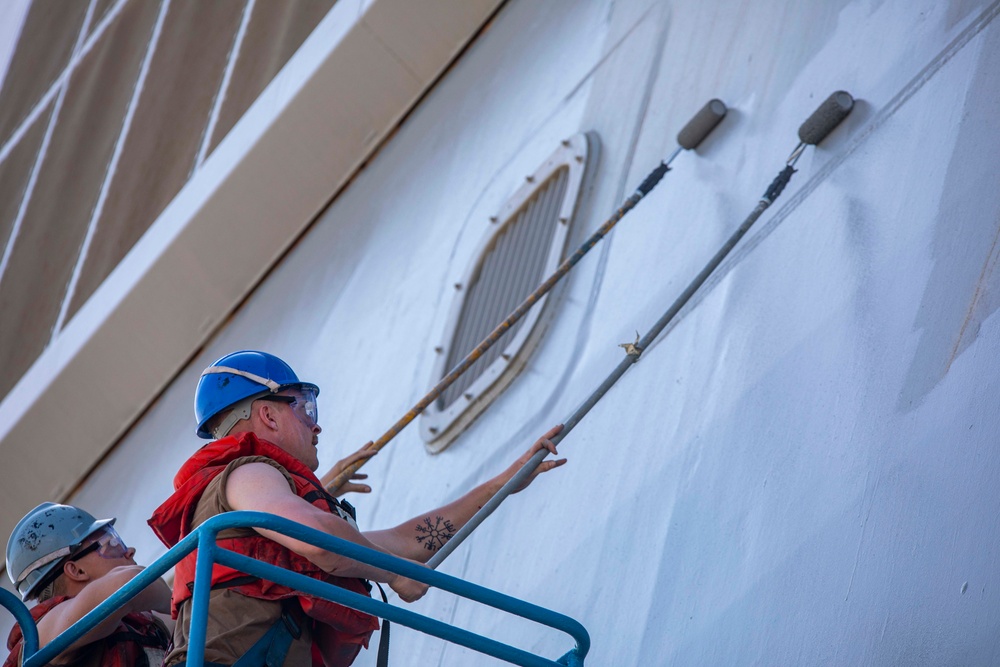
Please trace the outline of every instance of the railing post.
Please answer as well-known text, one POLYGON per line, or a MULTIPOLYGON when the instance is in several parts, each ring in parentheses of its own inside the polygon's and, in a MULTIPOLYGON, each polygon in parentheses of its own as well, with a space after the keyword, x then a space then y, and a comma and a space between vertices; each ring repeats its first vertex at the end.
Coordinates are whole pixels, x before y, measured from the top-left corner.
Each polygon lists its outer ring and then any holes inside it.
POLYGON ((33 655, 39 650, 37 626, 26 605, 15 595, 5 589, 0 588, 0 604, 11 612, 21 629, 23 640, 22 660, 33 655))
POLYGON ((207 622, 213 565, 215 557, 216 546, 215 542, 216 534, 204 528, 199 534, 194 588, 193 592, 186 662, 189 667, 202 667, 204 662, 205 643, 207 636, 207 622))

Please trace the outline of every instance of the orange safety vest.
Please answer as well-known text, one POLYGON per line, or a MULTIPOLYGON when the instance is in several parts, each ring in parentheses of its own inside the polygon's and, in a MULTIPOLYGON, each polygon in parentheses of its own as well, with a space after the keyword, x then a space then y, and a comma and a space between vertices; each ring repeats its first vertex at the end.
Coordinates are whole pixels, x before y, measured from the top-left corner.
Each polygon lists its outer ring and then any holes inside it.
MULTIPOLYGON (((252 433, 245 432, 209 443, 193 455, 181 468, 174 480, 175 493, 156 510, 147 523, 167 547, 172 547, 192 531, 191 524, 198 502, 209 483, 222 472, 231 461, 248 456, 263 456, 274 460, 290 474, 295 484, 296 494, 322 510, 341 516, 339 501, 327 492, 313 472, 284 450, 258 438, 252 433)), ((248 597, 267 600, 297 599, 304 613, 314 621, 314 634, 327 656, 337 645, 356 655, 357 645, 367 647, 370 636, 380 625, 375 617, 269 581, 258 579, 216 563, 212 570, 211 588, 228 588, 248 597)), ((337 577, 329 574, 308 560, 274 541, 255 534, 216 540, 220 547, 368 596, 369 586, 363 579, 337 577)), ((172 615, 175 619, 180 606, 192 597, 197 554, 196 550, 176 564, 172 601, 172 615)))
MULTIPOLYGON (((124 616, 111 634, 84 647, 74 664, 93 664, 94 652, 99 651, 98 667, 160 667, 170 639, 164 628, 148 614, 130 613, 124 616)), ((23 638, 20 626, 15 625, 8 638, 7 647, 10 652, 2 667, 20 667, 23 638)), ((65 596, 52 598, 33 607, 30 612, 36 623, 54 607, 70 598, 65 596)))

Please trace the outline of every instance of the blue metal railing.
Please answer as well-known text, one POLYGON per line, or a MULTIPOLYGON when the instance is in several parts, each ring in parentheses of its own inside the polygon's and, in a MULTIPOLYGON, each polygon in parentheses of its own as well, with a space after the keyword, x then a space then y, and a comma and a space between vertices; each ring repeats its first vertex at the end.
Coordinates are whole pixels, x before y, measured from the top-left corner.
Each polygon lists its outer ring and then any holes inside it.
POLYGON ((191 667, 203 667, 212 564, 217 563, 382 618, 523 667, 582 667, 590 646, 590 638, 585 628, 572 618, 396 557, 363 547, 277 516, 259 512, 231 512, 212 517, 144 570, 132 580, 40 650, 36 626, 24 604, 13 594, 0 588, 0 603, 14 615, 25 637, 23 667, 43 667, 109 615, 163 575, 192 550, 198 550, 187 663, 191 667), (361 562, 387 570, 568 634, 575 640, 576 646, 556 661, 542 657, 489 638, 285 569, 235 553, 216 545, 216 535, 223 530, 251 527, 272 530, 361 562))

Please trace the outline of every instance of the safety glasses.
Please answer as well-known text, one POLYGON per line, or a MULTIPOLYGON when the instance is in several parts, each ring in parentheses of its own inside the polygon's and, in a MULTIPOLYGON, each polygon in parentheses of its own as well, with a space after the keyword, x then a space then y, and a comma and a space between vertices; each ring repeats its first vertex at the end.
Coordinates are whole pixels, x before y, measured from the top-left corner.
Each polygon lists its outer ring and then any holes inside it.
POLYGON ((291 406, 295 412, 303 414, 309 422, 310 426, 318 424, 318 416, 317 391, 307 388, 297 389, 293 395, 267 395, 259 397, 255 400, 262 400, 285 403, 291 406))
POLYGON ((128 552, 128 548, 124 542, 114 529, 110 526, 106 526, 101 533, 97 540, 86 546, 70 556, 67 560, 76 561, 95 551, 101 558, 108 559, 120 559, 125 557, 128 552))

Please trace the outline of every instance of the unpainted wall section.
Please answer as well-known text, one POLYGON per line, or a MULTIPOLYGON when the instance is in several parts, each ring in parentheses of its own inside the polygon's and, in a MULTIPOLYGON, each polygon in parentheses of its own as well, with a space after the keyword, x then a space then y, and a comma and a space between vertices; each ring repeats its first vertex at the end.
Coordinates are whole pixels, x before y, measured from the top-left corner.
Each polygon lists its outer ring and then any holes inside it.
POLYGON ((197 167, 199 152, 213 107, 219 94, 224 72, 233 53, 235 37, 245 8, 244 0, 229 0, 225 2, 200 3, 186 2, 173 3, 164 20, 136 106, 132 126, 123 140, 122 152, 95 227, 90 245, 81 263, 79 279, 69 297, 68 316, 72 317, 188 180, 197 167))
POLYGON ((289 2, 166 0, 81 0, 73 2, 34 0, 28 9, 0 93, 0 267, 0 401, 6 395, 136 243, 333 6, 333 0, 297 0, 289 2))
MULTIPOLYGON (((603 154, 576 233, 593 229, 667 152, 685 119, 709 97, 722 97, 733 111, 699 151, 680 156, 671 175, 573 272, 548 333, 521 377, 445 453, 428 456, 414 428, 405 432, 367 466, 376 492, 356 499, 363 527, 384 527, 453 498, 501 468, 549 425, 566 417, 620 359, 622 344, 653 323, 754 205, 797 142, 796 127, 829 92, 843 87, 859 99, 851 118, 801 160, 790 187, 677 321, 560 447, 571 463, 507 502, 443 567, 446 571, 577 617, 592 631, 591 664, 995 664, 998 654, 996 484, 1000 460, 994 446, 1000 329, 996 320, 997 151, 991 119, 1000 87, 1000 3, 846 2, 817 9, 781 2, 683 5, 656 2, 509 2, 488 30, 232 320, 178 378, 73 498, 98 514, 114 514, 146 560, 162 552, 143 522, 170 490, 171 474, 196 447, 189 401, 200 370, 227 351, 249 346, 272 350, 322 388, 321 469, 378 434, 424 393, 451 292, 496 207, 564 136, 586 129, 600 133, 603 154)), ((555 658, 569 648, 563 639, 432 592, 415 609, 555 658)), ((487 660, 402 629, 393 635, 394 653, 422 664, 488 664, 487 660)))
POLYGON ((3 242, 10 245, 9 260, 0 279, 0 309, 5 313, 0 329, 0 395, 5 395, 49 343, 111 159, 132 94, 133 86, 105 86, 111 80, 135 81, 159 10, 159 3, 132 3, 124 8, 101 41, 85 55, 67 84, 61 108, 54 124, 47 152, 38 159, 37 181, 32 191, 25 193, 23 220, 18 230, 3 242))
POLYGON ((62 73, 68 63, 81 29, 88 7, 86 2, 65 3, 60 0, 35 0, 31 4, 21 29, 23 35, 28 36, 15 51, 7 70, 0 93, 0 144, 6 143, 34 106, 38 104, 46 91, 62 73))

